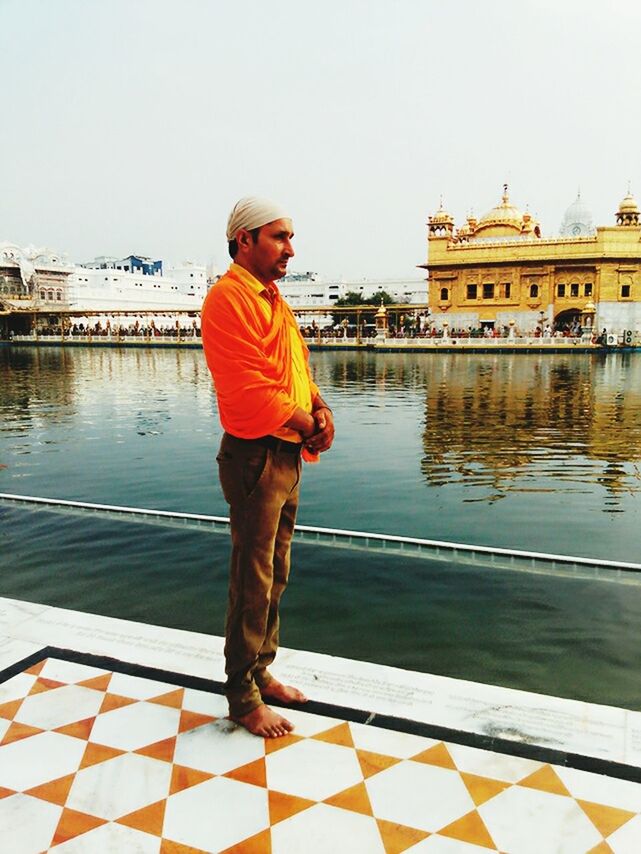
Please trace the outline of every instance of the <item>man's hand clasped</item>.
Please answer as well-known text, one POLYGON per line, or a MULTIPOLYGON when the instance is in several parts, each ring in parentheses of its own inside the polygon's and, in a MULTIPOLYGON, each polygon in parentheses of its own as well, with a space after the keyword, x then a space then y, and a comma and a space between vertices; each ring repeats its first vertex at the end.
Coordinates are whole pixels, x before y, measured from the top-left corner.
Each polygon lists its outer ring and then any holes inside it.
POLYGON ((333 413, 328 407, 322 406, 312 412, 315 425, 315 432, 310 436, 305 438, 305 445, 310 452, 323 452, 328 450, 333 443, 335 430, 334 425, 333 413))

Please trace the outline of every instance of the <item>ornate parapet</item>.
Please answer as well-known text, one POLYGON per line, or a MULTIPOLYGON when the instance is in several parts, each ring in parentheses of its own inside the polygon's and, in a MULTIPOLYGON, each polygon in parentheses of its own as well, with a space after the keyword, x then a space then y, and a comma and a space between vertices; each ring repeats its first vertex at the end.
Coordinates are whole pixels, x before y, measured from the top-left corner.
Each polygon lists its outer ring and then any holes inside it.
POLYGON ((0 267, 6 266, 10 267, 14 266, 18 267, 22 281, 24 285, 34 285, 37 281, 37 270, 54 270, 64 272, 71 272, 66 256, 45 247, 38 248, 33 246, 21 247, 8 242, 1 242, 0 247, 0 267))
POLYGON ((5 308, 18 300, 22 311, 27 302, 37 303, 45 301, 67 304, 66 286, 66 280, 73 268, 68 262, 66 256, 47 248, 30 246, 24 247, 6 241, 0 243, 0 298, 4 300, 5 308), (46 287, 44 300, 39 294, 46 287), (49 297, 51 286, 56 289, 49 297))

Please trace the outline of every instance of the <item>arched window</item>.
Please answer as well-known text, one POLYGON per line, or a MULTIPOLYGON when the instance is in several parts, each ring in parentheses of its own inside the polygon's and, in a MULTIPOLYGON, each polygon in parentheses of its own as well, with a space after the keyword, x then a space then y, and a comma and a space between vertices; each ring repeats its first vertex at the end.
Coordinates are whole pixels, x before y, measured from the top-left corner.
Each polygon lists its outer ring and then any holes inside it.
POLYGON ((62 301, 62 290, 60 289, 59 288, 56 292, 56 300, 58 301, 62 301))
POLYGON ((538 298, 539 294, 539 289, 537 284, 531 284, 530 287, 530 298, 538 298))
POLYGON ((53 289, 49 289, 47 295, 49 301, 53 301, 54 299, 54 294, 53 289))
POLYGON ((447 301, 449 298, 449 289, 445 287, 441 288, 440 297, 441 301, 447 301))
POLYGON ((40 290, 40 299, 44 301, 45 299, 46 301, 46 291, 43 289, 44 290, 40 290))

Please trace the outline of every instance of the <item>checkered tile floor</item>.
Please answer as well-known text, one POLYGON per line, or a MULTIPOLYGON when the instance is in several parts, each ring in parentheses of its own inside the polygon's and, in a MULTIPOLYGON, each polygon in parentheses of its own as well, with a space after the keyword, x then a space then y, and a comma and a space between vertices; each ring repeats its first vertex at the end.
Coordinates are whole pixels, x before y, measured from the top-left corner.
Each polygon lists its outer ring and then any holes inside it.
POLYGON ((52 850, 64 854, 227 852, 231 854, 364 854, 412 852, 533 852, 641 852, 641 785, 528 760, 296 711, 291 713, 297 733, 271 742, 256 738, 227 721, 223 697, 51 658, 0 684, 0 849, 15 854, 52 850))

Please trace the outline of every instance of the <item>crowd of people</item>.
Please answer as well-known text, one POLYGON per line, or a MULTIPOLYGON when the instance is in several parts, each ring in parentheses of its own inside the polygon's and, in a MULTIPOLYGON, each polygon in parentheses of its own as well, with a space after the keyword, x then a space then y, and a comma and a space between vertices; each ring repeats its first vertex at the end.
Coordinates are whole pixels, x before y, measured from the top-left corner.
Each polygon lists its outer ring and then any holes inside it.
MULTIPOLYGON (((583 331, 578 321, 565 325, 539 324, 532 330, 521 331, 517 327, 503 324, 449 328, 437 327, 426 315, 389 317, 384 338, 440 339, 447 337, 455 339, 495 339, 512 337, 521 338, 581 338, 583 331)), ((113 317, 92 322, 85 318, 70 325, 66 323, 63 330, 59 324, 44 326, 37 330, 37 336, 94 337, 139 338, 145 339, 162 338, 186 339, 200 338, 201 334, 199 319, 189 317, 188 322, 178 320, 144 321, 113 317)), ((321 326, 315 322, 300 327, 303 337, 310 341, 333 339, 365 339, 374 338, 378 335, 377 325, 369 320, 357 323, 344 317, 340 322, 321 326)), ((601 338, 595 330, 594 341, 601 338)))
MULTIPOLYGON (((533 330, 522 331, 515 327, 511 330, 509 325, 490 326, 462 329, 455 328, 447 332, 449 336, 455 338, 507 338, 511 336, 522 338, 541 338, 545 339, 556 338, 582 338, 582 329, 579 324, 565 325, 558 326, 547 324, 543 326, 538 324, 533 330)), ((433 326, 429 333, 430 337, 443 336, 443 330, 436 330, 433 326)))
MULTIPOLYGON (((155 338, 159 337, 180 338, 199 338, 201 333, 199 324, 195 320, 189 324, 171 323, 157 324, 153 321, 146 324, 135 321, 127 324, 115 319, 104 322, 98 321, 94 324, 81 322, 64 326, 64 336, 77 337, 104 337, 155 338)), ((38 330, 38 336, 63 336, 63 331, 61 325, 49 325, 38 330)))
MULTIPOLYGON (((325 339, 330 338, 334 339, 349 338, 372 338, 377 336, 377 328, 375 323, 370 320, 362 320, 357 323, 344 317, 340 322, 319 327, 316 323, 301 326, 301 332, 305 338, 314 340, 320 337, 325 339)), ((429 333, 427 316, 400 315, 394 318, 388 325, 386 332, 386 337, 426 337, 429 333)))
MULTIPOLYGON (((385 331, 385 338, 440 338, 447 337, 459 339, 471 338, 476 339, 493 339, 513 337, 522 338, 582 338, 583 331, 579 323, 563 325, 537 325, 535 329, 526 331, 507 325, 501 325, 447 329, 439 328, 430 323, 401 322, 397 325, 391 323, 385 331)), ((366 323, 360 324, 342 322, 338 324, 321 327, 314 324, 300 327, 304 337, 309 340, 325 339, 366 338, 376 337, 377 331, 375 324, 366 323)))

